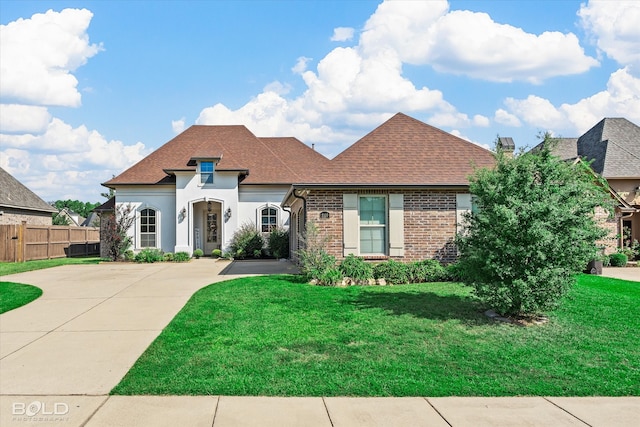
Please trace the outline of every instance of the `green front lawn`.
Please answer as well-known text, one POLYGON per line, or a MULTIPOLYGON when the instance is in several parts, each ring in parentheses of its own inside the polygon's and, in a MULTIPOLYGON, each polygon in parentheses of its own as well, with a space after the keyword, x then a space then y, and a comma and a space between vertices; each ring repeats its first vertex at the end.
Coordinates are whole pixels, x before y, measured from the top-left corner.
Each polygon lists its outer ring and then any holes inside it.
POLYGON ((77 264, 97 264, 102 260, 97 257, 81 257, 79 258, 61 258, 42 260, 29 261, 20 263, 6 262, 0 263, 0 276, 1 276, 48 268, 64 265, 77 264))
POLYGON ((31 285, 9 282, 0 282, 0 314, 4 313, 27 304, 41 296, 43 292, 40 288, 31 285))
POLYGON ((485 308, 470 296, 470 290, 459 284, 448 283, 374 287, 319 287, 297 282, 296 276, 270 276, 239 279, 212 285, 197 292, 115 388, 112 394, 323 396, 493 396, 534 395, 542 396, 640 395, 640 283, 583 275, 562 308, 552 314, 548 325, 524 327, 490 321, 482 314, 485 308))

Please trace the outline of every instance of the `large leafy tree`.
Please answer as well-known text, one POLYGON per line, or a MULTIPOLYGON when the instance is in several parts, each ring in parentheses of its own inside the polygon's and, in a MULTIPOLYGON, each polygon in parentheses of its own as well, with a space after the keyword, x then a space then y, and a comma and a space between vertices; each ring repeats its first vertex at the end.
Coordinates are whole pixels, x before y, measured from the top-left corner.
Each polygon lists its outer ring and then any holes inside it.
POLYGON ((575 277, 597 253, 596 241, 607 233, 597 223, 593 213, 598 206, 611 210, 611 200, 607 192, 584 163, 566 162, 552 155, 549 148, 553 142, 547 134, 543 150, 521 154, 513 158, 505 156, 498 148, 496 168, 477 170, 470 180, 470 189, 478 209, 466 216, 466 229, 459 237, 460 263, 465 282, 474 288, 475 294, 492 308, 504 315, 531 315, 555 308, 574 283, 575 277))

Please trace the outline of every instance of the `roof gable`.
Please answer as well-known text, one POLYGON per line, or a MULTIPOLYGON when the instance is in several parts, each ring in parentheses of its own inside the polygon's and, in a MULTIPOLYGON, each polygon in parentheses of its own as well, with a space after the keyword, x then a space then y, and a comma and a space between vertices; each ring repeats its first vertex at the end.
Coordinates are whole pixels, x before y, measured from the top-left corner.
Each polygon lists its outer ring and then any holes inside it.
POLYGON ((47 203, 21 183, 6 171, 0 167, 0 206, 31 210, 45 212, 58 212, 58 210, 47 203))
POLYGON ((383 185, 468 185, 468 175, 473 173, 474 167, 492 167, 495 163, 495 158, 492 152, 406 115, 398 113, 331 160, 331 166, 308 183, 383 185))

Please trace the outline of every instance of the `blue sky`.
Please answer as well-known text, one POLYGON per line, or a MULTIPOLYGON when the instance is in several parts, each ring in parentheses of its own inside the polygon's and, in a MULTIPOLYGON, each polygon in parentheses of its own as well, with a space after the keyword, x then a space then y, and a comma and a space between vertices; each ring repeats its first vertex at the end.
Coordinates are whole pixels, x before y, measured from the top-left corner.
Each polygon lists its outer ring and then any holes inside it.
POLYGON ((640 1, 411 1, 407 2, 353 1, 159 1, 0 1, 0 165, 47 201, 67 198, 101 202, 101 185, 192 124, 244 124, 258 136, 295 136, 331 158, 398 111, 489 148, 497 136, 512 136, 519 147, 535 145, 537 133, 548 130, 559 136, 579 136, 604 117, 625 117, 640 124, 640 1))

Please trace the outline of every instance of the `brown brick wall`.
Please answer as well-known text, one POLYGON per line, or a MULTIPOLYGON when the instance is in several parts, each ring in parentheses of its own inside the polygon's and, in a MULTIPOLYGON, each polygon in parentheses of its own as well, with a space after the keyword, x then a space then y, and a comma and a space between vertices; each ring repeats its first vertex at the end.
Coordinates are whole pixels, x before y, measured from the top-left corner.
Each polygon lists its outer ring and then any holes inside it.
POLYGON ((595 214, 595 218, 601 227, 607 230, 608 232, 607 236, 601 240, 597 241, 596 244, 600 247, 604 247, 605 254, 610 254, 616 252, 618 240, 617 236, 619 232, 618 227, 619 220, 618 215, 610 216, 607 211, 601 208, 597 208, 595 214))
MULTIPOLYGON (((402 261, 414 261, 434 258, 449 262, 454 260, 456 256, 456 249, 452 242, 455 237, 456 229, 456 195, 455 191, 421 190, 371 190, 367 191, 358 191, 357 194, 404 194, 404 244, 405 250, 404 257, 393 257, 402 261)), ((313 221, 318 227, 321 234, 328 237, 327 246, 327 251, 339 259, 343 258, 342 200, 343 194, 350 190, 312 190, 307 197, 307 221, 313 221), (327 212, 330 218, 321 218, 321 212, 327 212)))
POLYGON ((52 213, 24 211, 8 208, 0 208, 4 212, 0 216, 0 225, 20 224, 24 221, 30 225, 52 225, 52 213))

